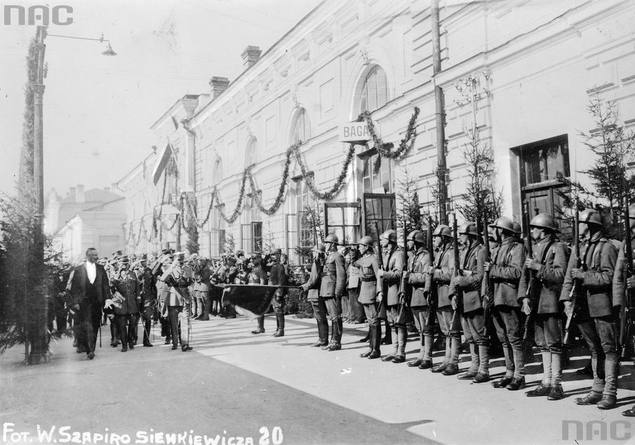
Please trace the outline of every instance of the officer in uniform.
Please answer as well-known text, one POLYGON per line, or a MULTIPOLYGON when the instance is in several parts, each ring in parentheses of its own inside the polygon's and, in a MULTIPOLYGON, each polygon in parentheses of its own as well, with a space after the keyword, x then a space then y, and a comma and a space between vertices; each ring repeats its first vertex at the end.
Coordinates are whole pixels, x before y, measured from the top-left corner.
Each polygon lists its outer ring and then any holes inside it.
POLYGON ((375 359, 380 357, 381 330, 380 321, 378 317, 378 305, 377 296, 382 293, 381 279, 379 262, 373 251, 373 239, 369 236, 363 236, 358 243, 358 250, 362 256, 354 264, 359 268, 361 276, 361 282, 359 294, 359 301, 363 306, 366 318, 369 324, 369 350, 359 355, 362 358, 375 359))
POLYGON ((512 221, 506 217, 500 217, 493 224, 500 244, 492 258, 492 262, 485 263, 484 270, 488 272, 493 285, 494 308, 493 317, 498 338, 502 344, 506 368, 506 373, 499 381, 492 384, 496 388, 506 388, 510 390, 516 390, 524 388, 525 384, 524 353, 520 304, 518 300, 518 286, 522 273, 525 257, 525 248, 517 242, 512 221))
POLYGON ((382 291, 379 300, 384 302, 390 328, 394 329, 396 339, 393 353, 382 357, 382 361, 386 362, 399 363, 405 362, 405 348, 407 339, 406 320, 406 314, 403 308, 403 303, 399 294, 400 283, 404 267, 403 253, 402 249, 397 246, 397 235, 394 230, 389 229, 380 236, 380 243, 383 250, 383 256, 384 266, 380 274, 383 282, 382 291))
MULTIPOLYGON (((285 266, 280 261, 280 257, 282 253, 281 249, 278 248, 273 251, 270 257, 269 278, 268 285, 273 285, 284 286, 288 285, 288 279, 285 266)), ((285 297, 287 293, 286 288, 278 288, 275 292, 272 302, 272 306, 276 316, 277 328, 273 336, 276 337, 280 337, 284 336, 285 320, 285 308, 286 304, 285 297)))
POLYGON ((436 296, 436 313, 441 331, 445 337, 446 342, 445 355, 442 363, 434 366, 430 371, 447 375, 458 375, 458 363, 460 343, 460 317, 456 315, 452 307, 449 290, 453 272, 454 258, 452 247, 452 235, 449 226, 440 223, 433 232, 433 244, 435 251, 435 262, 429 265, 427 271, 431 281, 430 287, 432 294, 436 296))
POLYGON ((532 251, 534 257, 526 257, 518 292, 518 300, 522 302, 523 312, 528 316, 533 312, 537 313, 534 319, 534 340, 541 351, 544 374, 541 382, 535 389, 525 393, 529 397, 545 396, 550 400, 560 400, 565 396, 561 385, 562 371, 562 320, 559 309, 559 299, 566 271, 568 259, 568 249, 565 243, 559 242, 556 236, 558 230, 552 216, 545 213, 540 213, 532 218, 529 224, 534 245, 532 251), (530 270, 534 273, 535 280, 530 283, 530 270))
POLYGON ((461 248, 459 255, 460 273, 455 272, 452 278, 449 292, 452 297, 452 304, 454 308, 460 304, 461 322, 466 341, 469 345, 471 358, 471 363, 467 372, 459 376, 460 380, 474 380, 478 383, 489 380, 489 363, 487 339, 485 336, 484 313, 481 296, 481 290, 483 275, 483 265, 486 261, 485 252, 479 238, 476 224, 472 222, 466 222, 458 228, 459 241, 461 248), (457 297, 462 294, 461 300, 457 297))
POLYGON ((425 247, 425 236, 423 232, 416 230, 408 234, 408 248, 411 253, 408 260, 407 278, 407 282, 412 289, 412 293, 410 306, 415 323, 420 336, 420 349, 419 354, 415 360, 408 362, 408 367, 417 367, 421 369, 426 369, 432 367, 431 352, 433 337, 430 309, 431 309, 424 291, 426 282, 428 277, 426 271, 431 261, 430 253, 425 247))
POLYGON ((325 350, 334 351, 341 349, 341 340, 343 331, 342 310, 342 305, 341 300, 346 291, 346 282, 347 280, 344 257, 337 251, 338 237, 334 234, 329 234, 324 241, 326 254, 326 258, 322 274, 319 295, 324 301, 331 324, 331 339, 328 345, 321 348, 325 350))
POLYGON ((314 347, 324 347, 329 345, 329 328, 327 318, 327 311, 324 299, 319 298, 319 292, 321 281, 321 277, 325 261, 325 245, 319 244, 313 248, 313 259, 310 273, 308 281, 301 286, 303 292, 307 293, 307 300, 312 306, 315 320, 316 319, 318 331, 318 341, 310 346, 314 347))
MULTIPOLYGON (((119 338, 122 344, 121 352, 126 352, 128 348, 133 349, 135 345, 135 332, 137 327, 139 310, 137 299, 140 294, 140 287, 136 275, 129 269, 129 258, 126 256, 121 256, 119 260, 120 267, 116 278, 112 280, 111 285, 116 289, 119 294, 114 297, 114 308, 116 327, 119 338)), ((111 301, 106 304, 110 306, 111 301)))
POLYGON ((600 214, 596 210, 587 209, 580 213, 578 230, 580 243, 580 252, 572 252, 568 265, 560 298, 564 302, 565 312, 569 318, 576 312, 575 321, 591 352, 591 361, 594 379, 591 392, 584 397, 575 399, 576 405, 596 405, 601 409, 610 409, 616 405, 618 355, 617 351, 618 333, 618 315, 623 302, 623 295, 612 295, 612 284, 619 250, 606 238, 600 214), (571 301, 571 292, 575 279, 580 283, 575 309, 571 301), (579 254, 583 267, 577 267, 576 260, 579 254))
POLYGON ((180 253, 175 260, 162 275, 161 279, 170 286, 170 292, 167 300, 168 314, 171 331, 172 341, 172 350, 176 350, 178 346, 178 342, 180 337, 182 351, 186 352, 193 349, 189 344, 191 297, 188 290, 193 278, 193 273, 191 269, 183 264, 184 258, 184 254, 180 253))
POLYGON ((157 293, 153 281, 152 271, 147 265, 147 255, 143 254, 140 258, 140 273, 138 278, 140 283, 141 293, 141 305, 143 324, 144 328, 143 343, 143 347, 151 347, 153 346, 150 341, 150 334, 152 319, 157 301, 157 293))

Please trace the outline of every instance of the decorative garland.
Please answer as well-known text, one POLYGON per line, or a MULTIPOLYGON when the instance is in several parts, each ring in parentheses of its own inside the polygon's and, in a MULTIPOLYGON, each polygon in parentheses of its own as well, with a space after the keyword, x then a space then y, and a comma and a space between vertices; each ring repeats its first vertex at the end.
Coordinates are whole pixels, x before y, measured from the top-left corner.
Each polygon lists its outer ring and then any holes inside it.
POLYGON ((362 118, 366 121, 369 131, 380 156, 391 159, 400 159, 408 149, 413 146, 416 138, 416 122, 420 109, 415 107, 414 112, 408 124, 406 135, 401 141, 398 148, 394 151, 391 151, 395 144, 389 143, 384 143, 382 139, 376 134, 375 127, 369 112, 365 111, 361 114, 362 118))
MULTIPOLYGON (((196 210, 187 194, 182 195, 180 202, 176 206, 179 211, 173 224, 169 227, 165 226, 166 230, 171 231, 180 219, 179 227, 184 226, 188 232, 184 212, 185 200, 187 203, 188 218, 193 219, 196 225, 202 229, 209 220, 213 206, 219 209, 220 216, 229 224, 233 224, 241 213, 244 201, 247 179, 259 210, 269 216, 276 213, 284 201, 287 188, 291 161, 294 156, 301 170, 302 177, 314 198, 329 201, 335 198, 342 189, 355 154, 355 144, 351 143, 340 173, 335 182, 327 192, 320 192, 315 185, 313 175, 310 175, 300 153, 301 142, 288 148, 285 155, 285 163, 278 193, 272 205, 268 208, 264 206, 251 171, 253 165, 246 167, 243 173, 237 202, 232 214, 228 217, 224 211, 224 204, 216 187, 212 190, 210 202, 203 221, 199 222, 196 210)), ((358 121, 365 120, 379 156, 375 168, 379 167, 382 157, 397 160, 403 157, 406 152, 413 147, 416 139, 416 123, 420 109, 415 107, 414 112, 409 121, 405 136, 401 141, 397 149, 393 150, 394 143, 385 143, 377 134, 369 111, 361 113, 358 121)), ((162 218, 162 208, 165 203, 165 194, 168 174, 173 174, 178 179, 178 167, 172 158, 166 169, 164 180, 161 203, 157 216, 153 210, 153 235, 159 234, 159 241, 161 241, 162 231, 164 224, 157 224, 162 218)), ((138 239, 141 233, 142 220, 140 224, 138 239)), ((171 194, 169 203, 173 203, 173 198, 171 194)))

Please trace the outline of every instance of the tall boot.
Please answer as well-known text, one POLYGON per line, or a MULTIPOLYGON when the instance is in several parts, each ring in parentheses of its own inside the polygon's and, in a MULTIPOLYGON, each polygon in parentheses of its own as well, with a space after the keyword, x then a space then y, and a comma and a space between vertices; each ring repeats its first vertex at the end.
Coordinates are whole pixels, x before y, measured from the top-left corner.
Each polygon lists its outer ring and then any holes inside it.
MULTIPOLYGON (((392 362, 392 361, 398 354, 398 349, 399 345, 398 340, 397 329, 395 326, 394 330, 395 336, 394 342, 394 346, 392 354, 389 354, 385 356, 380 359, 384 362, 392 362)), ((383 339, 382 342, 383 344, 383 339)))
POLYGON ((413 361, 407 363, 409 367, 417 367, 421 365, 423 361, 424 351, 424 334, 420 332, 419 341, 420 345, 420 349, 416 359, 413 361))
POLYGON ((437 373, 443 372, 450 362, 451 352, 451 338, 448 336, 446 336, 445 341, 445 355, 442 363, 435 366, 431 369, 432 372, 437 373))
POLYGON ((543 364, 543 373, 544 371, 542 382, 543 386, 551 386, 553 367, 553 360, 551 351, 547 350, 548 351, 541 351, 542 360, 543 364))
POLYGON ((514 372, 514 366, 513 353, 510 345, 503 344, 502 347, 505 361, 506 371, 504 376, 498 381, 493 383, 494 388, 501 388, 505 387, 511 383, 513 378, 514 372))
POLYGON ((450 356, 448 364, 444 370, 443 370, 442 374, 447 376, 454 375, 458 374, 458 364, 460 348, 460 338, 455 337, 451 337, 450 345, 450 356))
POLYGON ((255 330, 251 331, 252 334, 258 334, 263 333, 265 332, 264 325, 264 315, 262 315, 257 317, 257 326, 255 330))
POLYGON ((396 328, 397 341, 396 356, 392 359, 392 363, 403 363, 406 359, 406 355, 405 351, 407 340, 407 329, 404 325, 400 327, 396 328))
MULTIPOLYGON (((387 319, 382 319, 385 323, 386 329, 384 338, 381 339, 381 344, 389 345, 392 344, 391 326, 389 324, 387 319)), ((381 318, 380 320, 380 326, 381 324, 381 318)))
POLYGON ((330 336, 327 345, 321 347, 322 350, 326 350, 330 347, 329 346, 333 344, 334 340, 334 336, 337 322, 332 320, 331 319, 330 327, 331 325, 330 336))
POLYGON ((333 329, 332 343, 328 345, 327 350, 330 351, 336 351, 341 349, 341 341, 343 326, 343 322, 342 318, 339 318, 332 323, 333 329))
POLYGON ((458 377, 461 380, 470 380, 474 378, 478 372, 479 367, 480 363, 479 358, 479 354, 477 346, 475 343, 469 343, 469 345, 471 360, 470 366, 467 372, 458 377))
POLYGON ((599 409, 610 409, 616 406, 617 377, 617 354, 607 354, 604 364, 605 384, 601 401, 596 404, 599 409))
POLYGON ((327 320, 318 320, 317 323, 319 340, 317 343, 310 345, 313 347, 320 347, 328 345, 328 335, 329 329, 327 320))
POLYGON ((564 398, 564 392, 561 385, 562 371, 562 358, 561 354, 555 353, 550 352, 551 364, 551 374, 550 391, 548 395, 548 400, 559 400, 564 398))
POLYGON ((276 313, 276 317, 277 325, 278 327, 276 331, 273 335, 275 337, 280 337, 284 336, 285 321, 284 314, 285 313, 276 313))
POLYGON ((378 323, 377 325, 371 325, 370 336, 370 353, 368 356, 369 359, 375 359, 381 356, 380 346, 381 340, 381 327, 378 323))
POLYGON ((476 376, 473 381, 475 383, 483 383, 489 380, 489 351, 487 345, 478 345, 479 363, 479 368, 476 376))
POLYGON ((514 376, 511 383, 507 387, 508 390, 514 390, 523 389, 525 386, 525 352, 522 347, 519 349, 513 349, 513 356, 515 369, 514 376))
POLYGON ((359 340, 359 342, 363 342, 361 343, 367 342, 370 340, 371 330, 372 330, 372 326, 369 324, 368 328, 368 332, 367 332, 366 336, 359 340))
POLYGON ((429 369, 433 367, 432 356, 431 356, 433 341, 433 337, 431 333, 424 333, 423 336, 423 355, 422 362, 419 366, 419 369, 429 369))

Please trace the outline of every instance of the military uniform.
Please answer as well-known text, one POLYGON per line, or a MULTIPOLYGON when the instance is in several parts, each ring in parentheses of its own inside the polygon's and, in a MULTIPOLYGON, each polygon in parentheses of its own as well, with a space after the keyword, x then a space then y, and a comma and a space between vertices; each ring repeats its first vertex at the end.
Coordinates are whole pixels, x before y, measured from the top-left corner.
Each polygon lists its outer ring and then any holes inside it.
POLYGON ((166 282, 170 287, 170 292, 167 298, 168 315, 171 331, 173 350, 177 349, 179 337, 180 338, 182 351, 185 352, 192 349, 189 345, 190 317, 191 298, 188 288, 192 281, 193 277, 192 270, 187 266, 177 264, 173 267, 168 269, 162 276, 162 280, 166 282))
POLYGON ((534 282, 530 284, 530 270, 524 266, 518 292, 518 299, 520 303, 524 298, 529 298, 532 311, 536 314, 534 320, 534 340, 541 351, 544 373, 541 385, 527 394, 531 396, 548 395, 552 400, 563 397, 554 391, 561 392, 562 360, 562 320, 559 307, 559 299, 566 272, 568 257, 568 249, 565 243, 559 242, 553 234, 549 234, 532 245, 533 259, 541 264, 540 270, 534 272, 534 282), (554 387, 553 395, 549 395, 554 387))
POLYGON ((137 328, 139 311, 137 299, 140 294, 140 287, 136 275, 128 270, 121 270, 117 278, 113 280, 112 285, 119 294, 112 299, 115 300, 115 308, 114 308, 116 328, 118 333, 118 337, 121 341, 122 345, 122 352, 128 351, 128 347, 133 350, 135 343, 135 332, 137 328))
POLYGON ((458 361, 460 337, 461 334, 460 317, 456 315, 452 307, 450 296, 450 285, 454 267, 454 256, 451 243, 447 243, 435 250, 435 258, 433 271, 431 277, 432 285, 432 291, 436 298, 436 313, 440 329, 445 337, 446 341, 445 355, 442 363, 432 368, 432 372, 443 372, 446 376, 458 373, 458 361))
POLYGON ((341 348, 341 341, 343 329, 342 312, 341 300, 346 291, 346 274, 344 258, 337 250, 327 252, 325 261, 322 272, 319 294, 319 297, 324 301, 329 318, 331 322, 331 339, 328 348, 331 350, 336 350, 341 348))
POLYGON ((309 277, 307 282, 302 285, 302 289, 307 295, 307 300, 312 306, 315 320, 316 318, 319 341, 311 346, 318 347, 327 346, 329 342, 329 330, 327 318, 327 311, 324 299, 319 298, 319 291, 321 283, 321 275, 323 270, 324 260, 321 256, 316 255, 312 263, 309 277))
MULTIPOLYGON (((607 408, 614 406, 617 389, 617 367, 618 317, 615 308, 623 303, 623 294, 615 295, 612 292, 613 279, 619 250, 600 232, 596 232, 590 239, 580 243, 580 258, 587 267, 576 302, 575 321, 591 352, 591 361, 594 379, 590 394, 581 399, 576 399, 576 403, 583 405, 593 404, 609 399, 607 408)), ((571 270, 575 268, 577 254, 575 250, 570 257, 561 294, 560 301, 571 301, 570 295, 574 280, 571 276, 571 270)))
POLYGON ((461 323, 465 338, 470 348, 471 361, 470 368, 461 378, 468 379, 476 377, 477 373, 484 375, 489 375, 488 344, 485 334, 485 322, 481 294, 481 290, 486 252, 478 241, 474 241, 471 245, 463 247, 459 253, 459 262, 463 275, 453 275, 449 291, 450 295, 463 297, 457 303, 460 307, 461 323))
POLYGON ((426 282, 430 279, 426 271, 431 261, 431 255, 425 247, 421 246, 409 257, 408 264, 408 283, 411 288, 411 295, 410 306, 415 323, 420 336, 420 349, 419 354, 413 365, 426 369, 432 363, 431 356, 431 350, 433 339, 433 319, 430 313, 432 308, 429 306, 428 297, 425 293, 426 282))
POLYGON ((157 303, 157 298, 156 287, 154 286, 152 273, 151 269, 144 266, 139 277, 141 292, 141 306, 144 331, 143 342, 143 346, 150 347, 152 346, 149 336, 151 329, 151 325, 155 308, 157 303))
POLYGON ((502 345, 505 359, 506 373, 497 386, 504 387, 510 384, 513 378, 521 382, 525 375, 522 327, 520 304, 518 300, 518 286, 522 272, 525 256, 525 251, 523 246, 517 242, 515 238, 510 237, 504 239, 492 255, 492 264, 489 274, 490 278, 493 283, 493 299, 494 309, 492 313, 497 336, 502 345))
POLYGON ((377 294, 382 290, 380 276, 379 272, 380 268, 379 263, 375 255, 368 251, 354 263, 359 268, 360 274, 360 279, 359 302, 363 305, 366 318, 369 324, 369 333, 370 347, 368 353, 362 354, 362 357, 373 358, 378 358, 380 355, 381 331, 380 321, 378 317, 378 313, 377 294))
POLYGON ((383 282, 383 298, 389 325, 395 331, 396 339, 393 353, 382 358, 383 361, 392 361, 401 362, 405 361, 405 348, 407 339, 406 322, 406 314, 402 307, 402 303, 400 299, 399 291, 402 274, 404 267, 404 255, 403 250, 391 242, 383 252, 384 267, 383 282))

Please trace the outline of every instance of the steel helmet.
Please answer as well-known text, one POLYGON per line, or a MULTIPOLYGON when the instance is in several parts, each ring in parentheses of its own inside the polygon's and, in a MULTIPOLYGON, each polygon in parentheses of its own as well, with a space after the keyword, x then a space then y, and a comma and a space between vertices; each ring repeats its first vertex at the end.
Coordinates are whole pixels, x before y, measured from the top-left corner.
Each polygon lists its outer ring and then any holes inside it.
POLYGON ((515 235, 520 236, 522 232, 521 224, 515 221, 514 221, 512 225, 513 227, 513 231, 515 235))
POLYGON ((579 223, 585 223, 589 225, 594 224, 601 227, 603 226, 601 216, 599 212, 593 209, 586 209, 579 214, 579 223))
POLYGON ((452 234, 450 229, 448 225, 443 224, 439 224, 435 229, 433 233, 433 236, 443 236, 452 238, 452 234))
POLYGON ((395 243, 397 242, 397 235, 395 231, 391 229, 390 229, 388 230, 387 230, 382 234, 380 238, 386 239, 390 242, 395 243))
POLYGON ((419 233, 423 233, 419 230, 413 230, 408 234, 407 239, 409 241, 414 241, 416 236, 419 233))
POLYGON ((332 243, 336 244, 339 242, 339 238, 334 234, 330 234, 325 238, 324 242, 327 243, 332 243))
POLYGON ((419 231, 416 232, 413 239, 415 243, 423 244, 426 242, 426 238, 423 232, 419 231))
POLYGON ((458 230, 458 234, 465 234, 473 236, 478 236, 477 227, 475 223, 471 222, 465 222, 460 226, 458 230))
POLYGON ((506 217, 501 217, 496 220, 492 226, 496 228, 499 228, 513 233, 514 229, 512 220, 506 217))
POLYGON ((373 247, 373 241, 372 237, 368 236, 363 236, 358 242, 357 244, 359 245, 363 245, 369 247, 373 247))
POLYGON ((532 218, 529 225, 533 227, 546 229, 554 231, 557 231, 558 229, 552 216, 546 213, 540 213, 532 218))

